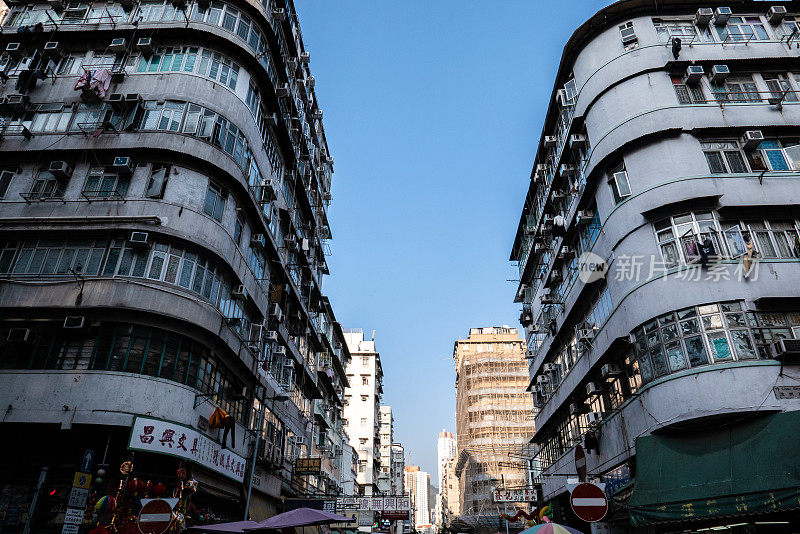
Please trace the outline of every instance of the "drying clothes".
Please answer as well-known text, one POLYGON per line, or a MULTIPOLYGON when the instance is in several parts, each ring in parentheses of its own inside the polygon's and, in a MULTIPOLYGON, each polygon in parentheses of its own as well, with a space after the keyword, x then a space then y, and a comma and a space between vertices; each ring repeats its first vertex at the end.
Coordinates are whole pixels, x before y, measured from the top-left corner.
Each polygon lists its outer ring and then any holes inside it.
POLYGON ((103 99, 109 88, 111 80, 111 72, 105 68, 100 68, 95 71, 90 82, 90 89, 95 92, 99 98, 103 99))
POLYGON ((227 438, 230 433, 231 439, 231 445, 234 445, 235 441, 235 419, 220 408, 218 406, 209 419, 209 428, 223 428, 222 450, 227 448, 227 438))
POLYGON ((705 266, 708 262, 709 258, 716 256, 715 248, 711 240, 707 236, 703 242, 697 244, 698 251, 700 256, 701 264, 705 266))
POLYGON ((749 236, 745 236, 745 247, 746 251, 742 259, 745 277, 749 275, 753 266, 753 259, 756 254, 753 243, 749 236))
POLYGON ((27 69, 21 71, 17 80, 14 90, 22 94, 26 94, 29 91, 35 88, 38 78, 34 70, 27 69))

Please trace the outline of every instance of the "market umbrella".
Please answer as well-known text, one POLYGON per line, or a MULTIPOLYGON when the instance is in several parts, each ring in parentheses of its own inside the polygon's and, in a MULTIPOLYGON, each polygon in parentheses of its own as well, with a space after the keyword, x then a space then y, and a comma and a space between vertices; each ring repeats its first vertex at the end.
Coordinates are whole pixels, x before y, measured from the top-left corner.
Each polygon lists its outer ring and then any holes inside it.
POLYGON ((563 525, 551 522, 540 524, 541 525, 536 525, 521 532, 520 534, 582 534, 581 532, 573 528, 563 525))
POLYGON ((239 521, 206 525, 199 525, 188 528, 189 530, 197 532, 230 533, 243 533, 246 528, 258 528, 259 523, 251 520, 239 521))
POLYGON ((302 507, 274 516, 258 523, 254 526, 244 528, 247 532, 256 530, 271 529, 280 529, 290 527, 321 525, 339 522, 349 522, 351 518, 320 510, 302 507))

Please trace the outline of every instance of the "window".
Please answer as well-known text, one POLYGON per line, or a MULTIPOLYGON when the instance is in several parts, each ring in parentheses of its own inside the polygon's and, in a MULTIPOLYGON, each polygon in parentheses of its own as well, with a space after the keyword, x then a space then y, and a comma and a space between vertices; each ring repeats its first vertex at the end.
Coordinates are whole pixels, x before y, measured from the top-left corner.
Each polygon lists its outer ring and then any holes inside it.
POLYGON ((239 66, 226 57, 218 53, 203 49, 198 68, 198 74, 202 75, 229 87, 231 90, 235 90, 238 78, 239 66))
POLYGON ((669 313, 650 321, 634 331, 635 350, 641 372, 642 383, 646 383, 656 378, 691 367, 734 360, 756 359, 756 348, 741 302, 726 302, 688 308, 669 313))
POLYGON ((361 401, 363 402, 367 402, 369 400, 369 396, 367 395, 361 395, 361 401))
POLYGON ((141 129, 146 130, 151 130, 170 131, 175 132, 179 131, 186 103, 185 102, 169 101, 159 103, 155 101, 147 101, 144 106, 144 113, 142 118, 141 129))
POLYGON ((745 173, 749 172, 745 159, 736 141, 709 141, 700 143, 712 174, 739 173, 745 173))
POLYGON ((367 438, 359 438, 359 442, 361 445, 365 445, 367 442, 367 438))
POLYGON ((114 172, 107 172, 101 167, 94 167, 89 170, 82 193, 86 198, 101 198, 124 197, 127 193, 130 182, 130 177, 121 175, 114 172))
POLYGON ((797 17, 793 16, 784 16, 784 17, 780 25, 776 28, 776 32, 783 42, 791 38, 793 42, 800 37, 800 24, 797 17))
POLYGON ((2 169, 0 172, 0 199, 5 198, 12 179, 15 173, 11 170, 7 169, 2 169))
POLYGON ((196 65, 199 47, 181 47, 177 48, 169 47, 159 47, 150 57, 140 56, 137 72, 141 73, 156 72, 193 72, 196 65))
POLYGON ((245 224, 245 219, 241 208, 237 207, 236 210, 236 215, 234 225, 234 232, 233 239, 237 245, 241 245, 241 239, 243 231, 245 224))
POLYGON ((30 130, 35 133, 62 133, 67 131, 72 113, 72 107, 64 108, 63 104, 41 104, 35 114, 31 123, 30 130))
POLYGON ((770 91, 772 97, 780 99, 784 102, 797 102, 798 98, 797 93, 792 86, 787 75, 783 73, 766 73, 761 75, 770 91))
POLYGON ((781 171, 800 170, 800 148, 798 145, 798 139, 774 139, 762 141, 756 149, 748 154, 748 158, 751 166, 754 171, 766 170, 775 171, 781 171))
MULTIPOLYGON (((368 463, 364 460, 358 460, 358 472, 361 473, 365 473, 366 471, 366 463, 368 463)), ((363 492, 363 488, 361 488, 362 490, 363 492)))
POLYGON ((367 426, 367 418, 362 418, 361 417, 360 422, 362 428, 366 428, 367 426))
POLYGON ((170 167, 168 166, 158 167, 160 166, 154 166, 146 189, 145 196, 152 198, 163 198, 170 173, 170 167))
POLYGON ((758 88, 751 75, 738 75, 728 77, 723 84, 712 84, 711 88, 715 98, 719 102, 731 103, 754 102, 761 102, 761 98, 758 92, 758 88))
POLYGON ((42 170, 34 181, 28 197, 29 200, 44 200, 52 198, 62 198, 66 186, 50 172, 42 170))
POLYGON ((730 17, 726 25, 722 26, 715 26, 718 36, 721 41, 738 41, 761 40, 769 40, 769 36, 759 17, 730 17))
POLYGON ((697 38, 699 33, 703 41, 712 41, 713 39, 708 29, 697 28, 692 20, 673 20, 653 19, 653 23, 658 35, 660 41, 665 43, 670 41, 674 37, 680 38, 683 44, 691 43, 697 38))
POLYGON ((624 46, 625 50, 632 50, 638 46, 638 39, 636 35, 632 20, 618 27, 621 35, 621 39, 624 46))
POLYGON ((631 190, 627 172, 625 169, 624 162, 613 169, 610 174, 609 181, 616 205, 618 204, 631 195, 631 190))
POLYGON ((681 76, 672 76, 671 79, 679 103, 683 105, 698 103, 705 103, 706 99, 701 86, 700 83, 689 85, 685 84, 681 76))
MULTIPOLYGON (((728 221, 721 223, 723 229, 725 229, 726 239, 731 228, 739 228, 742 235, 747 234, 752 235, 755 249, 763 258, 800 258, 800 234, 795 220, 743 220, 741 221, 728 221)), ((732 252, 734 248, 740 251, 743 245, 728 245, 732 252)))
POLYGON ((216 220, 220 222, 222 221, 227 193, 222 188, 211 182, 209 182, 204 207, 204 213, 212 217, 216 220))
POLYGON ((368 375, 361 375, 362 383, 362 385, 369 385, 369 379, 368 375))
POLYGON ((682 263, 687 264, 696 263, 702 261, 704 252, 700 250, 700 244, 709 240, 712 252, 708 256, 727 255, 720 234, 720 228, 713 212, 695 212, 686 214, 673 216, 654 223, 654 229, 664 263, 667 268, 674 267, 682 263))

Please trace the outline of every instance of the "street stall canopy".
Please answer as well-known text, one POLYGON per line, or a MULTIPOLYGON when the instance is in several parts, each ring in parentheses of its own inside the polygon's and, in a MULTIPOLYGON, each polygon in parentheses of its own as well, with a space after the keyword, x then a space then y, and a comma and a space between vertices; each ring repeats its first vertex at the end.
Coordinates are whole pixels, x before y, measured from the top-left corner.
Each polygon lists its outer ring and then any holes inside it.
POLYGON ((633 493, 629 502, 629 511, 633 525, 752 514, 800 508, 800 439, 800 412, 786 412, 752 418, 732 424, 709 429, 698 429, 676 435, 652 435, 636 438, 637 471, 633 493))
POLYGON ((275 516, 260 522, 254 527, 245 529, 246 531, 268 529, 279 529, 291 527, 321 525, 333 523, 350 521, 349 517, 339 515, 321 510, 304 507, 302 507, 275 516))

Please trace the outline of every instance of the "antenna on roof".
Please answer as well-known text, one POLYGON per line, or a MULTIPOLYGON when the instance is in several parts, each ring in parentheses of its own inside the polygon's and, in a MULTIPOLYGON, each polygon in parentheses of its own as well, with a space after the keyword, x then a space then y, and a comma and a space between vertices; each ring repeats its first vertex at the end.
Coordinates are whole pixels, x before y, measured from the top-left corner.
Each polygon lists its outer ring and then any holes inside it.
POLYGON ((372 341, 374 341, 375 335, 375 329, 373 329, 372 334, 372 341))

